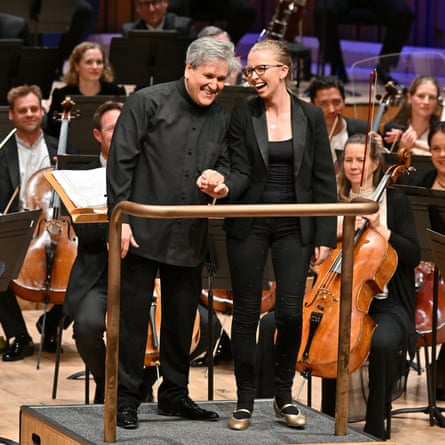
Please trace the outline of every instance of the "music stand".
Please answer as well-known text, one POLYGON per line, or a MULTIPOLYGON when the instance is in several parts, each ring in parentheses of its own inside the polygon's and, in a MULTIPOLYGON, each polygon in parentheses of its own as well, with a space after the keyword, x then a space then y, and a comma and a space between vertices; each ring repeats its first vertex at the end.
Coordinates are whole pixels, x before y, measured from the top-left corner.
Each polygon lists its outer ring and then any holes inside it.
MULTIPOLYGON (((213 291, 214 288, 227 289, 231 289, 231 278, 227 256, 226 241, 226 235, 223 229, 223 219, 208 219, 208 254, 202 274, 202 288, 208 288, 208 334, 209 338, 207 355, 208 361, 208 400, 213 400, 214 376, 213 343, 214 335, 213 316, 214 318, 213 291)), ((269 289, 269 282, 274 280, 274 275, 271 260, 269 255, 265 265, 263 277, 263 289, 269 289)))
POLYGON ((421 250, 421 260, 436 262, 439 258, 441 262, 436 264, 434 270, 433 293, 431 361, 428 360, 427 343, 425 338, 423 337, 425 352, 425 360, 428 397, 428 406, 416 408, 403 408, 392 411, 391 415, 395 415, 405 413, 411 413, 422 412, 429 415, 430 425, 434 425, 434 418, 440 427, 445 428, 445 419, 441 414, 444 409, 436 406, 436 394, 435 390, 436 378, 436 361, 437 321, 439 270, 441 264, 444 266, 442 257, 439 251, 443 243, 444 235, 439 235, 437 232, 445 233, 445 205, 444 194, 442 191, 432 190, 427 188, 396 184, 394 187, 403 190, 408 198, 414 215, 419 243, 421 250), (431 231, 435 231, 434 244, 431 235, 431 231))
POLYGON ((0 291, 6 291, 10 281, 17 278, 21 268, 30 242, 33 235, 35 225, 42 210, 37 210, 0 215, 0 291))

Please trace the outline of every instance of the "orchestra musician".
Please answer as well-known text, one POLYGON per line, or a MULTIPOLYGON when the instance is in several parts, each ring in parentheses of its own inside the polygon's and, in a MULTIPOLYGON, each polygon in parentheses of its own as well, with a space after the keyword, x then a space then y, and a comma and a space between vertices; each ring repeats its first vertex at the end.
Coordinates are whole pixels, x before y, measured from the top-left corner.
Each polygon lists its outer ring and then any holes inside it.
MULTIPOLYGON (((138 90, 127 99, 115 129, 107 167, 107 184, 108 210, 110 214, 119 202, 127 200, 144 204, 208 204, 211 198, 226 198, 231 185, 230 168, 226 139, 229 115, 215 100, 224 86, 226 77, 239 66, 234 54, 234 44, 210 37, 195 39, 188 47, 184 75, 180 80, 156 85, 138 90)), ((137 409, 140 403, 139 389, 142 381, 149 313, 155 278, 159 271, 162 299, 162 312, 160 342, 160 362, 162 382, 158 390, 158 414, 168 416, 178 416, 196 420, 216 421, 219 417, 217 413, 203 409, 189 397, 188 382, 190 363, 189 355, 196 311, 201 291, 201 272, 206 253, 207 223, 201 219, 154 219, 125 216, 122 225, 121 267, 120 342, 117 425, 123 428, 133 429, 138 427, 137 409)))
MULTIPOLYGON (((3 213, 12 197, 13 197, 9 212, 23 211, 26 207, 26 184, 31 175, 41 169, 55 164, 58 145, 57 139, 48 135, 42 131, 41 125, 45 111, 42 105, 42 95, 40 87, 33 85, 23 85, 11 89, 8 93, 7 98, 9 106, 9 119, 13 124, 16 131, 5 143, 0 153, 0 208, 3 213), (14 196, 16 189, 18 193, 14 196)), ((12 290, 8 287, 6 291, 0 293, 0 322, 4 330, 9 343, 7 350, 2 354, 3 361, 17 361, 33 354, 34 346, 26 326, 19 304, 12 290)), ((56 351, 49 335, 44 342, 43 349, 50 352, 56 351)), ((72 153, 74 148, 69 146, 67 151, 72 153)))
MULTIPOLYGON (((445 122, 441 121, 436 125, 431 128, 428 137, 428 143, 431 154, 433 169, 424 173, 417 175, 410 176, 408 180, 409 185, 429 188, 433 190, 438 190, 445 191, 445 166, 444 162, 445 158, 445 122)), ((445 346, 442 344, 436 363, 437 367, 436 394, 436 400, 445 400, 445 346)), ((439 224, 443 226, 443 221, 439 224)))
POLYGON ((359 133, 364 134, 367 129, 367 124, 365 120, 351 118, 343 116, 344 110, 346 105, 345 100, 346 98, 344 84, 340 79, 334 76, 327 76, 323 77, 314 78, 308 86, 307 93, 310 99, 311 103, 323 110, 325 121, 329 136, 332 156, 334 163, 338 166, 337 154, 343 151, 345 143, 349 136, 359 133))
POLYGON ((332 66, 330 74, 336 76, 346 83, 349 79, 346 71, 340 44, 339 25, 351 10, 357 8, 366 9, 375 14, 379 23, 387 27, 380 53, 380 58, 376 67, 378 79, 383 85, 390 81, 397 83, 390 75, 391 68, 397 65, 400 53, 408 38, 414 16, 406 0, 316 0, 313 13, 315 31, 326 61, 332 66))
POLYGON ((133 22, 126 23, 122 25, 122 33, 125 37, 132 30, 153 30, 158 31, 167 30, 175 30, 181 35, 194 40, 197 36, 197 31, 191 18, 178 15, 173 12, 168 12, 169 0, 135 0, 135 12, 139 15, 139 19, 133 22))
POLYGON ((404 148, 410 149, 412 155, 430 155, 430 149, 427 141, 429 132, 432 127, 438 123, 439 119, 437 112, 439 108, 440 86, 436 78, 428 75, 423 75, 415 78, 410 85, 398 112, 394 118, 384 126, 384 138, 385 146, 391 151, 396 151, 404 148))
MULTIPOLYGON (((373 298, 368 312, 377 325, 372 337, 370 352, 368 358, 369 390, 364 431, 383 440, 389 438, 385 429, 385 418, 390 411, 393 385, 407 372, 406 356, 414 357, 416 338, 414 315, 415 297, 414 269, 420 261, 420 250, 417 238, 414 219, 408 199, 403 192, 387 187, 379 203, 380 209, 377 213, 356 218, 356 227, 361 227, 366 220, 368 227, 380 234, 398 253, 398 262, 396 271, 384 290, 373 298)), ((345 146, 338 179, 339 200, 349 201, 355 197, 371 198, 380 179, 382 164, 382 152, 377 141, 370 137, 365 162, 365 135, 358 134, 349 138, 345 146), (360 179, 364 168, 363 185, 360 179)), ((335 417, 335 399, 336 381, 332 379, 322 379, 322 411, 335 417)), ((342 232, 342 218, 339 218, 338 237, 342 232)))
MULTIPOLYGON (((96 386, 94 403, 104 403, 105 359, 106 352, 104 340, 105 324, 105 317, 107 305, 108 223, 73 224, 78 238, 78 246, 77 255, 72 267, 64 301, 63 312, 74 321, 73 330, 73 335, 78 351, 88 370, 92 373, 96 386)), ((93 116, 93 135, 100 145, 100 151, 98 157, 85 169, 92 169, 106 167, 113 131, 122 108, 122 102, 106 101, 98 107, 93 116)))
MULTIPOLYGON (((304 427, 306 420, 292 399, 291 391, 295 370, 295 363, 301 335, 302 305, 309 262, 321 263, 329 256, 332 248, 336 246, 336 217, 302 218, 229 218, 225 220, 228 257, 232 282, 234 310, 232 325, 232 347, 237 387, 237 403, 228 423, 229 429, 244 430, 249 427, 254 407, 256 336, 261 304, 263 273, 269 248, 277 284, 275 309, 278 333, 277 338, 274 389, 274 407, 277 417, 284 418, 288 427, 304 427)), ((294 92, 292 59, 283 41, 266 39, 256 43, 250 50, 244 74, 251 86, 255 88, 258 96, 237 106, 233 111, 229 133, 229 145, 233 153, 242 155, 232 157, 232 169, 243 172, 250 180, 249 188, 240 183, 241 197, 237 200, 231 193, 230 199, 238 203, 279 203, 336 202, 335 175, 326 128, 321 110, 314 106, 298 99, 294 92)))
POLYGON ((63 111, 62 103, 66 96, 77 95, 91 96, 106 95, 125 96, 126 92, 124 87, 119 86, 114 83, 114 75, 113 70, 107 58, 104 48, 98 43, 85 41, 80 43, 74 47, 69 58, 67 71, 63 77, 64 86, 60 88, 54 88, 51 95, 51 104, 46 119, 46 131, 51 135, 57 137, 60 130, 60 123, 54 119, 54 115, 63 111))
POLYGON ((177 14, 188 16, 195 20, 202 16, 214 18, 214 19, 227 22, 227 31, 236 45, 253 24, 256 18, 256 8, 251 0, 215 0, 211 1, 203 0, 168 0, 168 10, 177 14))

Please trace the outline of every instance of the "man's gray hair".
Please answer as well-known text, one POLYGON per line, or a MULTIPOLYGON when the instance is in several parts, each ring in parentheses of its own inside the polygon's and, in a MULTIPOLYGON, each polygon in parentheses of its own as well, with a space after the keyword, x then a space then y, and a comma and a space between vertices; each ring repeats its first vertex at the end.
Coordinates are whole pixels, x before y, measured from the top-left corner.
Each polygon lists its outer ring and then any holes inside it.
POLYGON ((229 74, 240 69, 240 65, 235 56, 235 48, 232 42, 220 40, 213 37, 202 37, 193 41, 188 47, 186 55, 186 64, 190 64, 195 69, 201 65, 213 62, 222 61, 227 62, 229 67, 229 74))

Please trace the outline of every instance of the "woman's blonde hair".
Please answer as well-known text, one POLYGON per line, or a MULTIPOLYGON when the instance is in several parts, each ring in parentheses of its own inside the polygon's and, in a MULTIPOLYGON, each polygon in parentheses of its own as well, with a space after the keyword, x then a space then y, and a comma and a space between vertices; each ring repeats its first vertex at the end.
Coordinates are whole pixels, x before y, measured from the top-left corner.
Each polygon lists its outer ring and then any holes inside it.
POLYGON ((78 73, 76 69, 76 64, 79 64, 85 52, 92 49, 97 49, 101 52, 104 64, 104 69, 102 75, 100 79, 101 82, 113 82, 114 78, 113 70, 106 56, 104 48, 98 43, 85 41, 77 45, 72 51, 68 61, 68 66, 67 71, 62 80, 68 85, 77 85, 79 80, 78 73))

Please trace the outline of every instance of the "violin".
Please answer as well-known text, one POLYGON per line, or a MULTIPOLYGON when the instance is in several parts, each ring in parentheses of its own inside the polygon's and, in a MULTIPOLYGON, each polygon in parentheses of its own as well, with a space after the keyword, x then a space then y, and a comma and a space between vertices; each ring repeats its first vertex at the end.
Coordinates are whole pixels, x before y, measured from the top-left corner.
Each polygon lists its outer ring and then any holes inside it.
MULTIPOLYGON (((150 309, 150 315, 148 327, 144 364, 145 367, 156 366, 160 366, 160 338, 161 316, 161 302, 160 279, 155 279, 153 300, 150 309)), ((190 350, 190 354, 195 350, 199 343, 200 337, 200 319, 199 312, 197 309, 193 330, 192 341, 190 350)))
MULTIPOLYGON (((233 293, 231 290, 215 289, 213 292, 213 302, 214 310, 217 312, 229 315, 233 315, 233 293)), ((269 289, 263 290, 262 293, 261 306, 260 313, 264 313, 269 312, 274 309, 276 296, 276 281, 269 281, 269 289)), ((208 308, 208 289, 203 289, 200 296, 200 301, 208 308)))
MULTIPOLYGON (((60 201, 43 174, 52 167, 39 170, 32 175, 25 186, 26 210, 43 209, 19 274, 17 278, 11 281, 10 285, 15 294, 22 298, 35 302, 62 304, 65 294, 72 266, 77 254, 77 238, 69 217, 60 217, 60 201)), ((68 96, 63 103, 64 111, 62 115, 62 124, 57 153, 59 155, 66 154, 68 127, 71 118, 70 111, 74 104, 68 96)))
MULTIPOLYGON (((324 378, 336 378, 337 372, 340 302, 342 250, 340 242, 331 257, 318 267, 316 281, 310 292, 304 296, 302 334, 296 369, 301 372, 324 378)), ((396 270, 398 260, 397 254, 390 244, 379 234, 368 227, 366 223, 356 231, 354 238, 354 274, 352 293, 351 333, 350 342, 349 372, 352 373, 362 365, 369 353, 372 335, 376 325, 368 313, 371 302, 376 294, 382 292, 396 270)), ((401 173, 409 168, 410 155, 407 150, 400 154, 400 163, 389 167, 377 187, 373 197, 373 201, 378 201, 389 184, 395 182, 401 173)))

